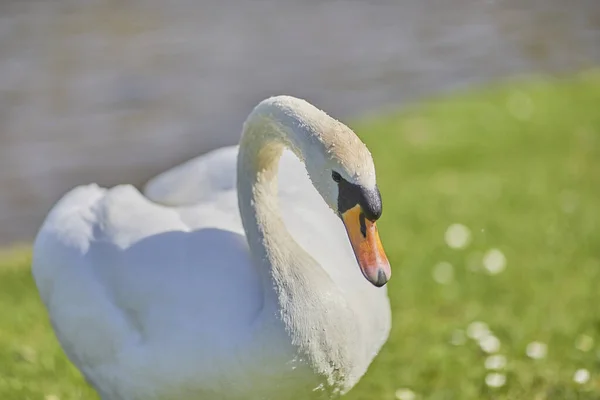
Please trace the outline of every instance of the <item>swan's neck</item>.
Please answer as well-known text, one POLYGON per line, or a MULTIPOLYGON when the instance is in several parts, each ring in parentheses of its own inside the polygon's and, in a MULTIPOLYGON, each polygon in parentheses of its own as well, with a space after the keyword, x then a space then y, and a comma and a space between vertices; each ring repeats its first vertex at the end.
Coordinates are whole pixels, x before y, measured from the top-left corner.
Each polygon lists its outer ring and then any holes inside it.
POLYGON ((307 158, 311 162, 320 145, 317 129, 326 129, 322 114, 314 113, 295 114, 289 110, 272 107, 261 110, 256 108, 245 124, 238 155, 237 184, 240 213, 253 258, 262 275, 265 295, 265 315, 275 315, 279 318, 297 351, 299 357, 308 359, 313 369, 326 378, 329 384, 342 390, 360 375, 362 362, 360 326, 356 326, 356 316, 341 292, 326 272, 292 237, 286 228, 279 210, 277 191, 278 163, 284 148, 289 148, 303 161, 307 158), (311 114, 319 120, 310 120, 311 114))
POLYGON ((325 273, 308 253, 296 242, 288 231, 281 216, 278 200, 278 167, 280 158, 284 148, 290 148, 302 159, 302 143, 311 135, 311 131, 289 128, 281 119, 286 116, 274 115, 269 118, 263 118, 259 115, 246 121, 243 135, 240 143, 238 159, 237 184, 239 206, 243 225, 254 261, 259 266, 265 287, 266 295, 273 294, 283 287, 290 288, 308 284, 307 290, 314 290, 313 282, 309 282, 313 278, 329 279, 325 273))

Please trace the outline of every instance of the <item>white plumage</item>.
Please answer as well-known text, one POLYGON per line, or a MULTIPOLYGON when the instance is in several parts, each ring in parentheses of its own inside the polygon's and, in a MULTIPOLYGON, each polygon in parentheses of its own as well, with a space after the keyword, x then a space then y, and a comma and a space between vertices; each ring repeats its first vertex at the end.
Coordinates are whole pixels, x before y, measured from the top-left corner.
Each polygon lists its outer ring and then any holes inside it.
MULTIPOLYGON (((347 391, 358 381, 387 338, 390 327, 390 308, 385 288, 376 288, 362 276, 342 222, 323 200, 328 194, 318 176, 308 176, 303 164, 290 150, 283 151, 277 176, 277 200, 259 196, 264 179, 250 180, 261 174, 245 165, 236 166, 240 146, 220 148, 154 178, 145 189, 147 197, 129 184, 106 189, 93 185, 77 187, 65 195, 51 210, 34 242, 33 275, 57 336, 66 354, 105 400, 254 399, 327 399, 347 391), (284 225, 270 224, 255 209, 257 231, 245 230, 239 212, 251 214, 257 202, 265 204, 265 215, 281 213, 284 225), (238 190, 253 200, 238 206, 238 190), (246 184, 236 184, 238 167, 246 184)), ((302 100, 282 96, 262 102, 246 123, 246 131, 257 120, 264 131, 280 132, 267 138, 275 143, 277 134, 312 138, 316 119, 320 130, 337 122, 302 100), (314 128, 296 127, 287 132, 286 120, 277 117, 283 103, 288 114, 314 128)), ((314 145, 298 150, 287 144, 310 164, 314 145)), ((335 156, 343 158, 344 148, 335 156)))

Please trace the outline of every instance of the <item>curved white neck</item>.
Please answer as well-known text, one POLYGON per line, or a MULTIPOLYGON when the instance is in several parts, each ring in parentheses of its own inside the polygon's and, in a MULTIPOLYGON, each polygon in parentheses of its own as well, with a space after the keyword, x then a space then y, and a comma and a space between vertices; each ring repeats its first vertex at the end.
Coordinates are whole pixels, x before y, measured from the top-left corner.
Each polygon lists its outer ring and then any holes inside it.
POLYGON ((355 311, 349 305, 345 296, 326 272, 292 237, 286 228, 279 210, 277 191, 278 165, 280 157, 285 147, 290 149, 311 168, 318 167, 320 155, 327 140, 322 138, 337 121, 304 101, 297 103, 291 104, 265 101, 258 105, 247 119, 240 144, 237 168, 237 180, 238 200, 242 221, 254 262, 260 270, 265 294, 263 316, 273 315, 281 322, 301 358, 307 358, 315 370, 327 377, 328 383, 345 391, 362 373, 365 353, 362 349, 363 331, 355 311))
POLYGON ((242 221, 254 262, 259 266, 267 296, 274 293, 269 289, 306 285, 305 290, 314 291, 318 285, 314 280, 329 279, 316 262, 293 238, 286 228, 280 213, 277 192, 277 181, 279 161, 284 148, 290 148, 302 161, 314 145, 318 145, 316 127, 322 127, 324 112, 298 114, 291 108, 281 108, 275 103, 262 102, 251 114, 246 121, 240 143, 237 168, 237 178, 238 201, 242 221))

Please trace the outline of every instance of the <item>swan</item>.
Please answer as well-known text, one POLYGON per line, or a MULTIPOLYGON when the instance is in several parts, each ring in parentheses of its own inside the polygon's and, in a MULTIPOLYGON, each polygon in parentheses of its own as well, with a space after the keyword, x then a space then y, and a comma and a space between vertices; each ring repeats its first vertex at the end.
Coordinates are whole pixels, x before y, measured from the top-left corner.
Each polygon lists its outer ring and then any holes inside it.
POLYGON ((103 400, 241 400, 330 399, 345 394, 359 381, 388 338, 391 325, 391 309, 385 285, 392 274, 375 223, 382 214, 382 205, 371 153, 350 128, 304 100, 288 96, 276 96, 261 101, 245 120, 239 145, 218 149, 150 180, 145 195, 129 184, 106 189, 93 184, 72 188, 50 211, 37 234, 33 247, 32 272, 53 329, 64 352, 103 400))

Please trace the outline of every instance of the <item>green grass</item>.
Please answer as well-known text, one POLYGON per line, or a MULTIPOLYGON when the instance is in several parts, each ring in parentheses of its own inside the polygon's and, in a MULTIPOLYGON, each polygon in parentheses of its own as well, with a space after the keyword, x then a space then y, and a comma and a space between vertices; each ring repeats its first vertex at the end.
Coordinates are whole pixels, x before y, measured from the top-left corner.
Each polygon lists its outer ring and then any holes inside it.
MULTIPOLYGON (((431 101, 391 116, 373 117, 353 125, 370 147, 377 163, 379 181, 384 201, 384 214, 379 224, 383 241, 393 265, 394 275, 388 286, 393 305, 393 330, 389 341, 359 385, 346 397, 351 400, 366 399, 393 400, 397 388, 409 388, 422 399, 565 399, 600 399, 600 70, 558 80, 538 79, 507 83, 431 101), (494 389, 485 385, 484 354, 474 339, 455 346, 449 340, 473 321, 484 321, 501 342, 500 353, 507 357, 505 386, 494 389), (470 228, 472 240, 465 249, 450 249, 445 241, 445 230, 456 222, 470 228), (506 270, 491 276, 482 266, 482 256, 491 249, 499 249, 506 257, 506 270), (453 265, 453 279, 445 284, 438 283, 431 277, 435 266, 442 261, 453 265), (548 344, 547 357, 536 361, 527 357, 526 346, 534 340, 548 344), (581 334, 594 338, 593 348, 583 352, 574 345, 581 334), (592 376, 586 384, 576 384, 572 376, 578 368, 586 368, 592 376)), ((42 399, 50 393, 62 399, 97 399, 62 354, 51 332, 28 271, 29 257, 25 249, 0 258, 0 400, 42 399)))

